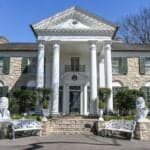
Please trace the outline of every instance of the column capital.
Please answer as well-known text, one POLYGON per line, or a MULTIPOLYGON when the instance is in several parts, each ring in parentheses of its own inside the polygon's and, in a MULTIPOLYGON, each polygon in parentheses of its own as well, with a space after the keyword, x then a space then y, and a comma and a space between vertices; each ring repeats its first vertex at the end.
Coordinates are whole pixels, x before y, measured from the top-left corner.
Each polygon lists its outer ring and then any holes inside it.
POLYGON ((96 40, 90 40, 88 41, 89 45, 97 45, 98 41, 96 40))
POLYGON ((54 44, 60 45, 61 41, 59 40, 51 40, 50 43, 54 45, 56 45, 54 44))

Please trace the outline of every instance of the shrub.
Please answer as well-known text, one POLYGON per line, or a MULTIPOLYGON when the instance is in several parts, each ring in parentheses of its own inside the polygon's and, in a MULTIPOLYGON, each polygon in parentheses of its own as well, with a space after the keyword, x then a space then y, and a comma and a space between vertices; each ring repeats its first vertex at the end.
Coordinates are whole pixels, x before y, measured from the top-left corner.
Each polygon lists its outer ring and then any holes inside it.
POLYGON ((35 107, 36 96, 36 92, 34 90, 22 89, 17 89, 13 91, 11 96, 10 99, 11 99, 10 104, 13 105, 17 105, 14 107, 18 107, 19 114, 20 113, 29 112, 27 111, 31 110, 31 108, 35 107))
POLYGON ((130 115, 128 114, 132 113, 133 110, 135 110, 136 101, 137 97, 142 96, 144 96, 143 92, 137 90, 131 89, 122 89, 124 90, 120 90, 116 95, 114 98, 114 103, 115 109, 119 111, 119 114, 124 115, 130 115))
POLYGON ((105 104, 107 101, 110 95, 111 91, 111 89, 107 88, 98 88, 98 91, 99 103, 98 102, 100 110, 101 108, 105 108, 105 104))
POLYGON ((38 97, 43 108, 46 108, 44 109, 48 108, 48 106, 51 93, 52 95, 52 90, 49 88, 39 88, 37 89, 38 97))

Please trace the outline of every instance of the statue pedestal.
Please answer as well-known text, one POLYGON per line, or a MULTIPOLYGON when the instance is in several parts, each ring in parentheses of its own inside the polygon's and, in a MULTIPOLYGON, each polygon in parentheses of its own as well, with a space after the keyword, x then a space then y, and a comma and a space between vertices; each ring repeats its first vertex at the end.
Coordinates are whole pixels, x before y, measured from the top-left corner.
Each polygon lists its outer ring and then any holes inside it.
POLYGON ((0 120, 0 139, 3 139, 8 137, 9 135, 7 134, 9 134, 8 130, 10 125, 11 125, 11 122, 7 121, 4 122, 4 121, 1 122, 0 120))
POLYGON ((137 122, 135 132, 135 138, 141 140, 150 141, 150 120, 147 119, 144 121, 145 120, 137 122))

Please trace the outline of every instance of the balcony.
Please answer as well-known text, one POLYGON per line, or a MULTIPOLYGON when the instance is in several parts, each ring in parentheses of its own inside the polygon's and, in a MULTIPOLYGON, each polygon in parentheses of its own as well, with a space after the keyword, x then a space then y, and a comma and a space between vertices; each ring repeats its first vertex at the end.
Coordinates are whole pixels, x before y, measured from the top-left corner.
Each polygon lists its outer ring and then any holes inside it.
POLYGON ((73 65, 65 65, 65 72, 85 72, 85 65, 71 66, 73 65))

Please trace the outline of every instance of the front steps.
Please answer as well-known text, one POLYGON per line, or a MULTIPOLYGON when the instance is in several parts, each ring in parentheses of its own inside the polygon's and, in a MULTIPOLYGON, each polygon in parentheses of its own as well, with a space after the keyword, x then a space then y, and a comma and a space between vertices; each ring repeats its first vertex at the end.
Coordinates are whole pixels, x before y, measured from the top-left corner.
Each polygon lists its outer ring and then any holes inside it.
POLYGON ((98 119, 85 119, 78 117, 80 118, 76 118, 72 117, 74 118, 57 118, 48 120, 47 125, 45 128, 46 128, 46 132, 45 130, 46 135, 53 134, 93 134, 94 125, 97 120, 98 119))

